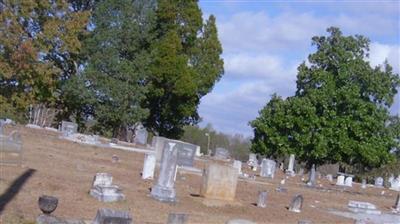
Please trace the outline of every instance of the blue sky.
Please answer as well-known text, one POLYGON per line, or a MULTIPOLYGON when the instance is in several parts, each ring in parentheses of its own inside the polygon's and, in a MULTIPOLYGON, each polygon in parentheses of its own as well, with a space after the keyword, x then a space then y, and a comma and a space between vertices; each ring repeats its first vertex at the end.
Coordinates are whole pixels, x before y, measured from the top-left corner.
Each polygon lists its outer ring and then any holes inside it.
MULTIPOLYGON (((252 136, 252 131, 247 122, 256 118, 260 109, 267 103, 273 93, 286 97, 294 94, 297 67, 311 53, 315 50, 311 45, 311 38, 316 35, 327 35, 326 28, 333 26, 339 27, 345 35, 361 34, 371 39, 369 62, 374 66, 381 64, 386 58, 393 67, 395 72, 399 74, 400 34, 400 1, 359 1, 353 0, 345 1, 280 1, 242 0, 232 1, 204 0, 199 2, 205 18, 212 14, 216 16, 219 35, 224 51, 222 56, 225 64, 225 73, 223 77, 215 86, 212 92, 202 98, 199 108, 199 113, 203 120, 200 125, 211 123, 216 130, 232 134, 237 133, 247 136, 252 136)), ((392 114, 400 114, 400 94, 398 94, 391 109, 392 114)))

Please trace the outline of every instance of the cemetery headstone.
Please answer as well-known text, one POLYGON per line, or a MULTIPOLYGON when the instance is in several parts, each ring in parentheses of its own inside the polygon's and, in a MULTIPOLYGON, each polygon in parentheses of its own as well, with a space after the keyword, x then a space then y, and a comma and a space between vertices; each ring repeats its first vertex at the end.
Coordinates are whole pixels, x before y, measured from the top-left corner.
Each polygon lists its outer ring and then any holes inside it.
POLYGON ((96 216, 93 222, 93 224, 132 224, 133 220, 131 216, 128 211, 121 211, 104 208, 100 208, 102 209, 98 209, 96 216))
POLYGON ((224 148, 219 147, 215 149, 215 151, 214 158, 220 160, 225 160, 229 159, 230 155, 228 150, 224 148))
POLYGON ((326 177, 330 183, 331 182, 333 181, 333 177, 332 174, 328 174, 327 176, 326 174, 326 177))
POLYGON ((239 176, 241 174, 242 174, 241 168, 242 166, 242 162, 238 160, 234 160, 233 163, 233 167, 235 167, 238 171, 239 176))
POLYGON ((78 126, 77 124, 72 122, 62 121, 61 126, 61 131, 63 135, 63 136, 68 137, 66 136, 71 136, 73 134, 77 133, 78 126))
POLYGON ((286 171, 287 174, 293 175, 295 174, 294 170, 295 156, 294 154, 291 154, 289 160, 288 169, 286 171))
POLYGON ((400 191, 400 174, 398 177, 393 179, 390 183, 390 189, 396 191, 400 191))
POLYGON ((261 163, 261 167, 260 176, 263 177, 274 178, 276 167, 276 162, 273 160, 267 159, 263 159, 261 163))
POLYGON ((177 143, 170 141, 166 141, 165 147, 163 151, 163 154, 161 162, 160 172, 157 183, 151 190, 151 195, 153 198, 162 202, 176 202, 176 192, 174 186, 175 182, 174 180, 176 175, 177 159, 177 143))
POLYGON ((257 207, 265 208, 266 206, 267 195, 267 191, 260 191, 258 197, 257 207))
POLYGON ((249 166, 253 167, 258 165, 258 162, 256 154, 252 153, 249 154, 249 159, 247 163, 249 166))
POLYGON ((196 154, 194 154, 198 157, 202 156, 201 149, 201 147, 200 146, 196 146, 196 154))
POLYGON ((375 179, 375 187, 383 187, 384 183, 384 181, 382 177, 378 177, 376 178, 375 179))
POLYGON ((367 186, 366 179, 362 179, 361 189, 362 187, 362 189, 366 189, 367 186))
POLYGON ((153 179, 154 175, 154 172, 156 164, 156 157, 154 153, 147 153, 149 154, 145 154, 144 161, 143 169, 142 174, 142 179, 153 179))
POLYGON ((135 133, 134 142, 138 144, 145 145, 147 144, 148 133, 146 129, 146 128, 142 127, 144 126, 139 126, 139 127, 135 129, 135 133))
POLYGON ((216 163, 209 163, 207 167, 203 173, 203 182, 201 188, 200 194, 204 197, 209 199, 213 199, 229 201, 233 201, 235 197, 238 178, 238 174, 237 169, 229 165, 220 164, 216 163))
POLYGON ((53 212, 57 208, 58 202, 58 198, 51 196, 43 195, 39 197, 38 202, 40 210, 45 214, 49 214, 53 212))
POLYGON ((345 176, 341 175, 340 174, 337 178, 337 180, 336 185, 343 186, 345 185, 345 176))
POLYGON ((345 178, 345 185, 344 183, 345 186, 352 187, 352 179, 354 179, 350 176, 349 176, 345 178))
POLYGON ((302 195, 296 195, 292 200, 289 206, 289 211, 296 212, 296 213, 300 213, 302 208, 303 203, 303 199, 304 200, 302 195))
POLYGON ((177 155, 177 165, 180 166, 193 167, 194 163, 195 153, 196 155, 196 150, 198 146, 193 144, 188 143, 179 141, 177 141, 178 154, 177 155))
POLYGON ((349 201, 348 205, 348 209, 353 212, 356 213, 374 214, 381 214, 381 211, 377 210, 376 206, 375 205, 368 202, 354 201, 349 201))
POLYGON ((316 184, 316 173, 315 166, 313 163, 311 170, 310 169, 309 179, 307 183, 308 186, 315 186, 316 184))
POLYGON ((228 221, 227 220, 226 224, 256 224, 256 223, 249 220, 241 219, 233 219, 228 221))
POLYGON ((94 178, 92 187, 89 192, 91 196, 95 197, 98 200, 104 202, 111 202, 123 200, 126 197, 122 194, 122 190, 117 186, 112 184, 112 177, 110 174, 106 173, 97 173, 94 178))
POLYGON ((151 147, 155 150, 156 154, 156 159, 157 163, 160 162, 163 154, 164 145, 166 140, 168 140, 167 138, 159 136, 153 136, 152 141, 151 147))
POLYGON ((185 224, 187 222, 188 216, 187 214, 179 213, 171 213, 168 215, 168 219, 167 224, 185 224))

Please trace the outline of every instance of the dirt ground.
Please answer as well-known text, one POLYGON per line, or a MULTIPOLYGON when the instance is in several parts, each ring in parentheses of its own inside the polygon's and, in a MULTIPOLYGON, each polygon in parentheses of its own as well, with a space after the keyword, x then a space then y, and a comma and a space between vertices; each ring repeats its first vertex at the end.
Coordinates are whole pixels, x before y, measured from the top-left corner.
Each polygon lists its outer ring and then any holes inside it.
MULTIPOLYGON (((273 180, 257 177, 255 181, 239 181, 236 193, 236 202, 230 205, 215 207, 207 206, 203 203, 204 199, 198 196, 201 183, 201 176, 187 173, 178 175, 176 183, 178 202, 174 204, 161 203, 149 197, 150 189, 156 180, 142 180, 140 174, 142 169, 144 154, 114 149, 82 145, 59 139, 57 133, 51 131, 31 129, 19 126, 6 128, 6 133, 18 129, 21 133, 23 141, 23 167, 0 165, 0 223, 32 223, 40 213, 37 202, 40 195, 52 195, 59 198, 59 203, 54 215, 63 218, 72 218, 88 220, 93 220, 98 209, 103 207, 129 211, 133 217, 134 223, 165 223, 170 212, 189 213, 188 223, 224 223, 230 219, 239 218, 251 220, 258 223, 296 223, 300 220, 309 220, 315 223, 354 223, 354 220, 344 218, 328 213, 328 209, 347 210, 347 204, 349 200, 355 200, 371 202, 384 212, 389 212, 391 207, 394 203, 397 192, 386 189, 383 196, 382 189, 369 188, 363 191, 358 184, 354 184, 353 188, 344 190, 329 183, 325 179, 320 182, 326 190, 306 188, 299 177, 288 178, 284 186, 289 190, 285 193, 275 191, 284 175, 280 170, 273 180), (107 172, 113 174, 113 183, 121 187, 126 197, 126 201, 110 203, 99 202, 88 194, 95 172, 107 172), (301 213, 288 212, 287 207, 295 194, 302 194, 304 198, 303 209, 301 213), (255 206, 258 194, 262 190, 268 190, 267 208, 259 208, 255 206), (121 161, 117 163, 112 162, 112 155, 117 155, 121 161)), ((199 169, 204 166, 203 162, 196 160, 196 165, 199 169)), ((251 173, 245 166, 244 172, 251 173)))

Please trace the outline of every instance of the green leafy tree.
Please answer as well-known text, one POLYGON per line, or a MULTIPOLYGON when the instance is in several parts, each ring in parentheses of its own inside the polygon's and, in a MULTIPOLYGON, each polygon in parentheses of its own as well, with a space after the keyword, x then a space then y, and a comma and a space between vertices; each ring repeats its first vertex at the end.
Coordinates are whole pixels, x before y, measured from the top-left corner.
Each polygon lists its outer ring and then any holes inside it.
POLYGON ((93 128, 96 132, 109 136, 118 137, 120 133, 132 127, 147 116, 147 109, 140 107, 146 91, 144 80, 148 73, 147 69, 150 60, 149 45, 152 40, 151 30, 154 13, 154 3, 150 1, 112 0, 104 0, 95 3, 91 23, 94 29, 85 41, 85 54, 88 60, 82 73, 69 81, 65 89, 65 97, 73 112, 79 117, 91 115, 96 122, 93 128))
POLYGON ((304 62, 298 67, 297 84, 297 90, 295 95, 284 100, 274 95, 270 102, 261 110, 258 118, 251 122, 255 135, 252 141, 252 150, 268 156, 277 157, 293 153, 309 167, 313 164, 334 163, 338 162, 350 165, 358 164, 364 169, 369 169, 390 162, 393 158, 389 151, 396 145, 392 134, 388 131, 387 124, 389 120, 389 110, 400 83, 398 74, 394 74, 391 68, 386 62, 381 66, 374 68, 365 60, 368 56, 369 46, 369 40, 362 36, 343 36, 339 29, 333 27, 328 29, 330 36, 312 37, 313 45, 317 46, 317 51, 308 57, 309 65, 304 62))
POLYGON ((61 52, 74 54, 80 52, 81 46, 78 36, 83 33, 87 22, 88 16, 88 12, 76 12, 70 9, 68 1, 41 1, 37 0, 15 1, 7 0, 0 2, 0 113, 6 116, 11 114, 22 119, 30 104, 35 104, 42 103, 52 106, 57 101, 59 96, 57 88, 62 75, 62 70, 51 56, 55 52, 61 52))
POLYGON ((216 81, 220 78, 223 73, 223 62, 220 56, 222 52, 222 48, 217 36, 217 30, 215 24, 215 17, 211 16, 203 25, 201 11, 196 0, 182 1, 160 0, 157 5, 155 30, 156 38, 152 47, 152 63, 150 67, 151 75, 146 79, 148 90, 144 104, 150 111, 150 115, 144 122, 146 127, 157 134, 168 137, 176 138, 183 134, 183 126, 191 124, 196 124, 199 119, 197 108, 201 98, 211 90, 216 81))

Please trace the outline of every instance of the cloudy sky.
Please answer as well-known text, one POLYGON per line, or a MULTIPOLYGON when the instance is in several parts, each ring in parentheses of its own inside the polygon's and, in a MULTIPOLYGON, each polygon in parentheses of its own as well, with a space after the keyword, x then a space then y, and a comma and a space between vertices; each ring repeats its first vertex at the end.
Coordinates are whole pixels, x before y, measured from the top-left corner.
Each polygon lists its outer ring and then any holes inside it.
MULTIPOLYGON (((399 74, 400 34, 400 1, 392 1, 350 0, 345 3, 330 0, 312 1, 308 0, 298 1, 282 0, 278 1, 248 0, 202 0, 200 4, 205 18, 212 13, 216 16, 219 35, 224 50, 223 57, 225 65, 225 73, 223 77, 215 86, 212 92, 203 98, 199 107, 199 113, 203 120, 202 125, 211 123, 216 130, 232 134, 239 133, 249 137, 253 133, 247 123, 257 117, 259 111, 269 100, 273 93, 286 97, 294 94, 297 67, 315 48, 311 46, 311 37, 317 35, 327 35, 326 28, 333 26, 339 27, 345 35, 360 34, 369 37, 371 41, 370 62, 373 66, 381 64, 386 58, 393 67, 395 72, 399 74)), ((396 97, 396 102, 391 109, 393 114, 400 114, 400 93, 396 97)))

